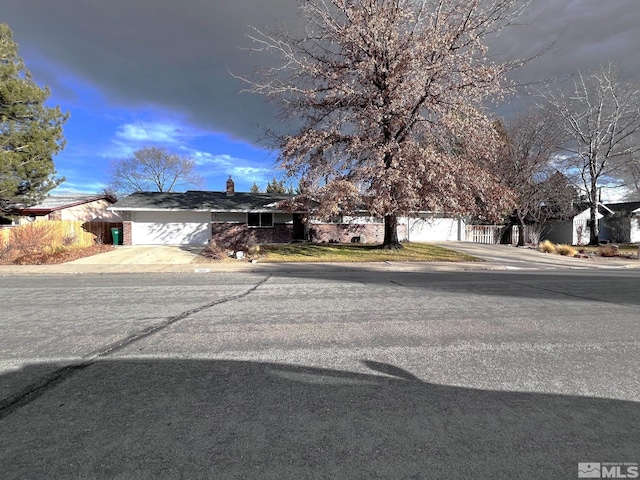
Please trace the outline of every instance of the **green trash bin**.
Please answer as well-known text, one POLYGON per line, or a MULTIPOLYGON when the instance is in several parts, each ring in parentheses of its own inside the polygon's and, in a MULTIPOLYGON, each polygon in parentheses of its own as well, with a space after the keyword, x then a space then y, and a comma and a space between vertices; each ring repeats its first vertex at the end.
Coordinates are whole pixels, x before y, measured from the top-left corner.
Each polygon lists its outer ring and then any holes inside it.
POLYGON ((121 245, 120 229, 118 228, 112 228, 111 230, 113 242, 113 245, 121 245))

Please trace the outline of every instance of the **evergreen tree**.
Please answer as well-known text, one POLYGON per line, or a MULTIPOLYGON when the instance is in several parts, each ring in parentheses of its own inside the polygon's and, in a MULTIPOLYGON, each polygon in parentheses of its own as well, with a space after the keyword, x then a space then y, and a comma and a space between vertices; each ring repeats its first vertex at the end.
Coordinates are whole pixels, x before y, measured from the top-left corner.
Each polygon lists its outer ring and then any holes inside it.
POLYGON ((49 191, 61 183, 65 179, 56 177, 53 156, 63 148, 65 143, 62 127, 69 115, 63 114, 58 107, 49 107, 44 104, 50 93, 47 87, 41 88, 35 83, 21 58, 17 54, 18 46, 13 40, 12 32, 8 25, 0 23, 0 211, 8 210, 13 204, 34 204, 44 198, 49 191))
POLYGON ((254 180, 254 182, 250 189, 250 192, 255 194, 256 193, 260 193, 260 189, 256 182, 254 180))
POLYGON ((291 190, 286 187, 283 180, 278 181, 275 177, 273 180, 268 183, 266 189, 266 193, 273 194, 283 194, 292 193, 291 190))

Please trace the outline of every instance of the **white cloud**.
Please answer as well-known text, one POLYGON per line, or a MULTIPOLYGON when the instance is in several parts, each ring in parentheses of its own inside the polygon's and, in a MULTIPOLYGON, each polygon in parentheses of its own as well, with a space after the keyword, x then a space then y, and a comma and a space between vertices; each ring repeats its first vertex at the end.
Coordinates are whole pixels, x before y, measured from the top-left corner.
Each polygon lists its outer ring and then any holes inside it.
POLYGON ((218 176, 223 174, 232 176, 236 180, 252 183, 257 182, 258 184, 265 183, 271 179, 274 175, 274 170, 271 168, 260 166, 249 160, 242 158, 232 156, 228 154, 213 154, 208 152, 186 148, 182 148, 185 153, 193 159, 198 167, 201 174, 206 177, 218 176))
POLYGON ((100 182, 86 183, 77 183, 64 181, 61 185, 53 189, 51 193, 56 194, 86 193, 101 193, 106 188, 106 184, 100 182))
POLYGON ((235 178, 242 179, 249 182, 255 182, 259 184, 265 183, 269 181, 273 176, 273 170, 267 168, 257 167, 242 167, 241 166, 232 168, 230 174, 235 178))
POLYGON ((193 136, 171 123, 153 122, 137 122, 121 125, 116 132, 116 137, 127 142, 148 143, 165 143, 175 144, 180 142, 186 137, 193 136))

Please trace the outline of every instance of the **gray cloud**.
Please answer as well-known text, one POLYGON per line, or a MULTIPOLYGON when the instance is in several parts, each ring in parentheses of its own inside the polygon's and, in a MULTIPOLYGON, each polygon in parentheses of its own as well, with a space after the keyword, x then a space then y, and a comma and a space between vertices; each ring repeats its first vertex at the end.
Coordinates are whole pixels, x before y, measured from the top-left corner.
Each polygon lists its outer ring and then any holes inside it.
MULTIPOLYGON (((22 48, 36 52, 95 85, 113 101, 122 104, 159 105, 178 111, 197 125, 227 133, 236 138, 255 142, 260 136, 259 125, 265 126, 273 122, 273 113, 260 97, 238 94, 243 85, 227 73, 248 74, 262 58, 238 49, 250 44, 245 37, 250 25, 262 27, 280 22, 295 25, 297 21, 296 0, 246 0, 114 0, 99 2, 92 0, 4 0, 2 8, 2 21, 8 22, 22 48)), ((608 61, 618 61, 624 77, 640 78, 640 0, 533 0, 525 25, 506 32, 494 42, 495 51, 507 58, 527 57, 556 41, 550 51, 529 64, 514 76, 519 81, 530 81, 568 74, 577 68, 590 69, 608 61)), ((42 79, 60 94, 64 92, 63 83, 54 78, 42 79)))

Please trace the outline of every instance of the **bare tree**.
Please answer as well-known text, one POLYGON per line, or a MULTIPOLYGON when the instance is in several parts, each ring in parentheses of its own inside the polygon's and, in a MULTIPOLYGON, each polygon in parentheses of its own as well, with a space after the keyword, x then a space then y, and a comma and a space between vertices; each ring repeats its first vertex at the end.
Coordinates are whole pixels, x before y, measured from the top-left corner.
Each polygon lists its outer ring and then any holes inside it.
POLYGON ((525 242, 525 225, 530 221, 539 229, 550 218, 563 219, 572 209, 572 202, 575 197, 575 191, 554 165, 554 154, 565 138, 556 118, 539 109, 532 109, 503 123, 498 121, 496 128, 503 142, 500 155, 500 161, 495 164, 496 174, 501 180, 515 195, 515 207, 513 213, 518 222, 518 246, 523 246, 525 242))
POLYGON ((398 248, 397 216, 424 210, 437 210, 457 214, 474 214, 481 210, 487 216, 496 218, 511 206, 511 195, 485 167, 484 160, 495 157, 497 137, 483 108, 485 99, 504 92, 504 73, 515 64, 497 64, 488 59, 485 40, 513 23, 528 2, 515 0, 308 0, 300 2, 301 14, 305 22, 305 32, 298 37, 283 29, 276 32, 254 31, 255 50, 275 55, 276 67, 259 70, 254 77, 247 79, 249 91, 265 95, 277 105, 282 116, 297 126, 285 133, 270 132, 280 154, 279 163, 290 176, 304 179, 313 198, 320 201, 319 214, 327 216, 364 205, 374 214, 385 217, 384 247, 398 248))
POLYGON ((562 121, 563 128, 572 141, 565 147, 568 154, 567 162, 580 176, 590 207, 590 244, 594 245, 598 243, 598 225, 596 219, 598 200, 598 190, 603 182, 614 182, 622 176, 634 158, 640 151, 640 84, 618 80, 615 65, 609 64, 589 75, 578 73, 573 89, 569 92, 558 90, 549 90, 542 94, 548 106, 562 121))
POLYGON ((150 147, 145 147, 137 151, 130 157, 112 162, 109 174, 109 189, 122 194, 145 191, 168 192, 183 189, 189 186, 200 187, 203 183, 202 177, 195 172, 195 161, 169 152, 166 148, 150 147))
POLYGON ((620 176, 623 184, 627 191, 626 199, 631 200, 640 200, 640 154, 637 154, 633 159, 625 163, 624 167, 620 176))

